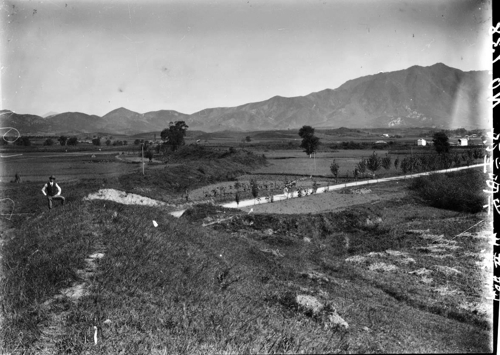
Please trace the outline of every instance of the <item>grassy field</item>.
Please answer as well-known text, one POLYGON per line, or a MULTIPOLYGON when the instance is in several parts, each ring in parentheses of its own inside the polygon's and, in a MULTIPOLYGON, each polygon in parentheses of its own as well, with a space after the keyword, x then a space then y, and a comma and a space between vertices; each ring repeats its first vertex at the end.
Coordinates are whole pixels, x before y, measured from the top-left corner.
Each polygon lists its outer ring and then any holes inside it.
MULTIPOLYGON (((164 157, 168 164, 146 165, 146 174, 142 175, 138 165, 115 162, 81 164, 86 157, 44 163, 40 171, 57 170, 62 177, 71 170, 71 164, 89 166, 77 179, 68 178, 62 187, 67 193, 67 205, 48 211, 38 180, 19 184, 1 183, 2 196, 15 202, 12 217, 1 219, 2 264, 2 352, 17 354, 60 353, 95 354, 118 353, 151 354, 184 353, 387 353, 491 352, 491 306, 485 284, 492 269, 485 256, 492 254, 488 238, 488 217, 484 212, 468 213, 429 206, 430 202, 406 181, 390 187, 394 197, 380 200, 368 199, 335 211, 312 214, 249 213, 206 204, 194 205, 179 219, 170 216, 171 207, 128 206, 108 201, 82 201, 83 197, 102 188, 114 188, 143 195, 182 206, 186 189, 204 199, 202 190, 261 176, 276 181, 271 175, 251 175, 264 169, 280 170, 275 163, 289 160, 280 173, 290 173, 302 164, 304 170, 311 161, 303 152, 282 151, 271 154, 236 150, 192 147, 164 157), (325 306, 320 313, 311 312, 298 303, 297 296, 312 296, 325 306), (96 172, 96 166, 119 163, 119 174, 101 177, 96 172), (332 310, 349 324, 348 329, 332 326, 330 315, 332 310)), ((333 159, 359 159, 362 153, 339 151, 318 153, 323 165, 333 159)), ((466 175, 465 179, 480 184, 485 178, 481 175, 466 175)), ((451 176, 444 184, 452 187, 465 177, 451 176)), ((433 186, 420 183, 426 192, 433 186)), ((377 194, 385 194, 383 185, 377 194)), ((37 169, 36 158, 31 169, 37 169)))
POLYGON ((0 181, 7 182, 12 181, 17 171, 24 181, 46 181, 50 175, 54 174, 59 182, 84 178, 103 177, 108 177, 117 176, 129 173, 138 169, 138 167, 130 164, 126 164, 115 159, 118 152, 105 154, 85 153, 45 153, 25 153, 20 156, 15 156, 8 158, 2 159, 2 168, 0 174, 0 181))
MULTIPOLYGON (((481 228, 472 229, 472 234, 459 238, 455 236, 485 217, 478 215, 469 215, 416 205, 410 200, 353 208, 343 212, 309 216, 249 215, 208 206, 195 208, 178 221, 160 209, 120 205, 109 201, 83 202, 78 198, 97 186, 89 182, 85 188, 71 186, 78 197, 67 206, 39 212, 29 218, 22 215, 14 216, 11 222, 17 226, 5 243, 3 264, 5 273, 4 316, 3 335, 5 350, 36 354, 42 349, 78 353, 246 353, 267 353, 480 352, 488 350, 490 326, 482 306, 484 276, 475 261, 481 261, 480 250, 488 248, 487 240, 474 237, 481 228), (293 301, 298 294, 312 295, 325 303, 329 302, 349 324, 349 331, 326 328, 324 319, 303 313, 293 301), (62 290, 83 280, 78 270, 85 268, 85 258, 98 251, 104 254, 87 286, 89 293, 76 302, 66 297, 54 297, 62 290), (434 244, 429 234, 439 239, 440 234, 450 247, 441 252, 424 251, 434 244), (42 335, 57 320, 61 321, 58 330, 50 340, 42 335), (234 219, 209 228, 202 226, 202 222, 230 217, 234 219), (325 277, 316 279, 304 276, 312 271, 325 277), (429 270, 430 274, 408 274, 421 269, 429 270), (421 236, 408 231, 430 230, 421 236), (94 325, 98 335, 97 345, 93 342, 94 325), (378 219, 382 222, 373 225, 365 221, 378 219)), ((29 185, 22 189, 17 186, 18 212, 35 212, 31 190, 39 187, 29 185)))
MULTIPOLYGON (((254 171, 255 174, 282 174, 305 175, 316 175, 331 176, 330 166, 334 158, 339 166, 339 176, 344 176, 348 173, 353 178, 353 172, 359 162, 362 158, 366 158, 374 152, 372 151, 352 150, 350 151, 324 152, 316 154, 314 158, 309 158, 305 153, 298 151, 280 151, 266 152, 265 154, 269 161, 269 165, 254 171)), ((390 170, 381 169, 377 174, 381 176, 394 175, 396 171, 392 164, 390 170)), ((380 157, 384 157, 387 151, 375 151, 380 157)))

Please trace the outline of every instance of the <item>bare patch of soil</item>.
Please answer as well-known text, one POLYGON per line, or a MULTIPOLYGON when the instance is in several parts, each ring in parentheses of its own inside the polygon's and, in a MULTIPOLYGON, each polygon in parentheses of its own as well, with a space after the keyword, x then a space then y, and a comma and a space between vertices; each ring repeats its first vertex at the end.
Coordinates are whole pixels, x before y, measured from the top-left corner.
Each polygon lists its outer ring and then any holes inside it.
POLYGON ((108 200, 128 205, 134 205, 157 206, 163 206, 167 205, 166 203, 146 197, 134 194, 124 192, 113 189, 100 189, 98 192, 89 194, 84 200, 108 200))

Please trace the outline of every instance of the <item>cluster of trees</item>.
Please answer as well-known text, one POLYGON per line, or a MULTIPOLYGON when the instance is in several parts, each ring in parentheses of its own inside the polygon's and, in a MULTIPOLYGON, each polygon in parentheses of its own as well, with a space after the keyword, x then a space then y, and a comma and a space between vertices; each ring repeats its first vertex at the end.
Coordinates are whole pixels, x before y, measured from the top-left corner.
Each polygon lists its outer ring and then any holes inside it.
POLYGON ((367 158, 362 158, 360 162, 356 166, 353 172, 354 177, 357 178, 360 174, 364 174, 367 170, 371 171, 372 176, 375 177, 375 172, 379 170, 382 167, 387 170, 391 168, 392 159, 388 154, 383 158, 379 157, 376 152, 373 152, 371 156, 367 158))
MULTIPOLYGON (((76 136, 72 137, 61 136, 55 140, 51 138, 47 138, 43 143, 44 146, 51 146, 59 142, 61 146, 72 145, 77 145, 78 143, 78 139, 76 136)), ((15 145, 22 146, 31 146, 32 143, 30 137, 26 136, 21 136, 13 141, 15 145)), ((3 144, 7 144, 6 140, 2 139, 3 144)))
POLYGON ((31 141, 30 141, 29 137, 25 136, 21 136, 13 143, 16 145, 25 146, 29 146, 31 145, 31 141))
POLYGON ((186 132, 189 126, 183 121, 169 122, 169 127, 161 131, 160 135, 163 142, 161 145, 149 144, 151 143, 142 139, 134 139, 134 145, 140 145, 140 156, 145 155, 143 156, 151 161, 154 156, 154 152, 159 153, 163 150, 164 151, 169 147, 171 151, 175 151, 181 146, 185 145, 184 137, 186 136, 186 132))
MULTIPOLYGON (((58 143, 62 146, 76 146, 78 143, 78 137, 74 136, 69 137, 63 135, 56 138, 47 138, 43 143, 44 146, 52 146, 58 143)), ((27 136, 21 136, 13 143, 16 145, 27 146, 31 146, 31 139, 27 136)), ((115 146, 119 146, 128 145, 128 140, 118 140, 112 141, 111 137, 103 142, 108 146, 112 145, 115 146)), ((100 146, 102 141, 102 137, 95 137, 91 139, 93 145, 100 146)), ((1 140, 4 142, 6 140, 1 140)))
MULTIPOLYGON (((116 140, 109 144, 112 144, 114 146, 119 146, 128 145, 128 141, 124 140, 116 140)), ((106 143, 108 145, 109 145, 107 140, 106 143)))
MULTIPOLYGON (((401 161, 398 157, 393 162, 391 157, 387 154, 383 157, 379 157, 376 152, 367 158, 362 158, 357 164, 353 172, 355 179, 369 171, 372 177, 375 177, 375 173, 382 168, 389 170, 393 164, 396 170, 400 169, 404 174, 443 169, 465 165, 470 166, 475 160, 483 158, 487 153, 484 148, 471 148, 465 151, 461 152, 450 153, 450 146, 448 137, 445 132, 436 132, 433 137, 433 141, 436 153, 432 154, 417 154, 404 157, 401 161)), ((329 167, 333 177, 337 180, 339 173, 339 165, 334 159, 329 167)), ((349 171, 345 174, 349 177, 349 171)))
MULTIPOLYGON (((407 156, 401 160, 397 158, 393 161, 391 157, 387 154, 383 157, 378 156, 375 151, 367 158, 362 158, 357 164, 353 172, 353 176, 357 178, 363 174, 370 172, 372 177, 375 177, 375 173, 382 168, 389 170, 393 165, 396 170, 400 169, 403 174, 414 173, 459 167, 464 165, 469 166, 475 161, 484 157, 487 153, 484 149, 478 148, 470 149, 463 152, 450 153, 418 154, 407 156)), ((339 166, 334 159, 330 166, 330 170, 336 181, 339 173, 339 166)), ((349 176, 349 171, 346 175, 349 176)))
POLYGON ((61 146, 76 146, 78 143, 78 138, 75 136, 70 137, 64 136, 60 136, 55 142, 52 138, 48 138, 44 141, 43 145, 46 146, 51 146, 57 143, 58 141, 61 146))
MULTIPOLYGON (((464 128, 459 128, 457 129, 443 130, 443 134, 444 133, 448 135, 459 136, 471 135, 475 134, 481 137, 485 134, 484 130, 479 129, 467 130, 464 128)), ((432 130, 431 132, 427 133, 430 135, 433 134, 432 130)))
MULTIPOLYGON (((104 142, 105 145, 108 146, 112 145, 113 146, 119 146, 128 145, 128 141, 126 140, 116 140, 112 141, 112 138, 114 137, 108 137, 104 142)), ((101 146, 103 137, 102 137, 97 136, 92 138, 92 144, 96 146, 101 146)))
POLYGON ((160 134, 165 146, 169 146, 172 151, 176 151, 179 147, 185 144, 184 138, 187 130, 189 126, 183 121, 177 121, 175 122, 170 122, 169 127, 164 129, 160 134))

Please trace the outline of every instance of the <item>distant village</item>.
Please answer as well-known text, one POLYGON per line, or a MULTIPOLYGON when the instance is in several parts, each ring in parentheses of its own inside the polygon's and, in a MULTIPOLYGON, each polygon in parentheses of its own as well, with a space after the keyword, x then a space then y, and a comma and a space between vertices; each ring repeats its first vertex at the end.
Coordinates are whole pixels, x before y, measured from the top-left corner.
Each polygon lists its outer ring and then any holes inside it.
MULTIPOLYGON (((473 134, 467 135, 462 136, 458 135, 449 138, 449 142, 450 146, 478 146, 483 145, 486 143, 484 138, 477 134, 473 134)), ((415 141, 416 146, 422 146, 433 145, 432 137, 428 137, 426 138, 420 138, 415 141)), ((397 138, 397 137, 387 134, 380 135, 384 138, 397 138)), ((379 140, 374 143, 377 144, 388 144, 388 142, 383 140, 379 140)))

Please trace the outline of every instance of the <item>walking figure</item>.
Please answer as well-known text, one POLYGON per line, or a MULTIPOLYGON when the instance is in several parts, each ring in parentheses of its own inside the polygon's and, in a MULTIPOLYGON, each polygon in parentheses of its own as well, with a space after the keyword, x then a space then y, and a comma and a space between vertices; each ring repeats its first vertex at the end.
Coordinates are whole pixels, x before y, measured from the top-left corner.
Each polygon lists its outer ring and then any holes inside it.
POLYGON ((61 200, 61 205, 64 205, 65 201, 64 197, 59 194, 61 194, 61 190, 60 186, 56 183, 55 182, 55 178, 52 174, 49 178, 49 182, 45 184, 43 188, 42 187, 42 192, 46 197, 47 195, 48 205, 49 209, 52 209, 52 201, 55 200, 61 200))
POLYGON ((16 171, 14 183, 21 183, 21 177, 19 173, 17 172, 16 171))

